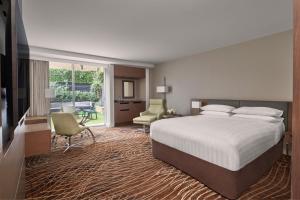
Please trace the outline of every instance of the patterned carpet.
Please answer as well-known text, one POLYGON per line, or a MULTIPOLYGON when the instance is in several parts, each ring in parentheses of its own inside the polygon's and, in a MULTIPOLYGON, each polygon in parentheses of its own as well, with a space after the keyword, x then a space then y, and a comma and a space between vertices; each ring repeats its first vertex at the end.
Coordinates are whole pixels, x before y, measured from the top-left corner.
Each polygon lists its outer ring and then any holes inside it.
MULTIPOLYGON (((135 127, 125 127, 121 128, 91 128, 96 135, 96 142, 94 145, 91 138, 86 136, 82 140, 79 136, 75 141, 84 141, 79 148, 74 148, 65 153, 62 153, 63 139, 60 139, 56 149, 48 156, 33 157, 26 159, 26 199, 33 199, 126 199, 130 200, 139 199, 197 199, 220 200, 224 198, 196 180, 171 166, 153 158, 151 152, 151 144, 148 135, 136 131, 135 127)), ((240 199, 290 199, 290 158, 284 155, 273 167, 268 174, 257 183, 250 188, 240 199)))

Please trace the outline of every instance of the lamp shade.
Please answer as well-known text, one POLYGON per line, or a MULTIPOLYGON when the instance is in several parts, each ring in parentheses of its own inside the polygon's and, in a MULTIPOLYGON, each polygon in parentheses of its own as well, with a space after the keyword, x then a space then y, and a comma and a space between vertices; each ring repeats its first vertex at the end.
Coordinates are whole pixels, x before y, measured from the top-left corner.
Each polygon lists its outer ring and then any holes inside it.
POLYGON ((45 91, 45 97, 48 98, 55 98, 55 90, 50 88, 46 88, 45 91))
POLYGON ((168 91, 168 87, 166 86, 157 86, 156 88, 156 92, 159 93, 167 93, 168 91))
POLYGON ((202 105, 201 101, 192 101, 192 108, 201 108, 201 104, 202 105))

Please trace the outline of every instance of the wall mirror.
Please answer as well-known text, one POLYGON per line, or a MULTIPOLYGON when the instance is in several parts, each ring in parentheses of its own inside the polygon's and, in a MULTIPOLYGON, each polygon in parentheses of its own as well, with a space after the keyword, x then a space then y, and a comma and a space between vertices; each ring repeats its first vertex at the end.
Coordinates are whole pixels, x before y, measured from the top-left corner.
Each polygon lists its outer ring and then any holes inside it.
POLYGON ((123 80, 122 83, 122 94, 123 98, 132 98, 136 97, 134 95, 134 81, 130 80, 123 80))

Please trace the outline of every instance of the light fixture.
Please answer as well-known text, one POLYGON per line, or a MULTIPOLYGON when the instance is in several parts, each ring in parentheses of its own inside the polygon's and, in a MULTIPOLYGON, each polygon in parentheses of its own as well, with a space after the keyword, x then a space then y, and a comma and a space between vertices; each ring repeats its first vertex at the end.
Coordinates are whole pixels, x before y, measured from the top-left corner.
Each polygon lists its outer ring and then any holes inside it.
POLYGON ((201 108, 202 103, 200 102, 202 101, 198 101, 194 100, 192 102, 192 108, 198 109, 201 108))
POLYGON ((164 99, 166 102, 167 98, 166 100, 167 97, 166 95, 168 94, 166 93, 169 93, 171 88, 168 86, 167 87, 166 81, 166 77, 163 77, 163 85, 157 86, 156 88, 156 92, 159 93, 163 94, 164 99))
POLYGON ((168 91, 168 87, 166 86, 157 86, 156 88, 156 92, 159 93, 167 93, 168 91))
POLYGON ((198 99, 192 99, 191 102, 191 114, 193 115, 197 115, 199 114, 201 110, 202 102, 198 99))

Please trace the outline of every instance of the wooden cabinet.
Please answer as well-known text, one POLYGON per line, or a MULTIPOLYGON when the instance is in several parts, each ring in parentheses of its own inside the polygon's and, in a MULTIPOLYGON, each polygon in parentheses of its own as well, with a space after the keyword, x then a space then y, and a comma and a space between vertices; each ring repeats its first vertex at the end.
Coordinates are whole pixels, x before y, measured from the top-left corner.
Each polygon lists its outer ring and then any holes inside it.
POLYGON ((51 129, 49 123, 48 123, 46 118, 34 119, 36 118, 29 118, 25 120, 25 157, 36 155, 46 154, 50 153, 51 149, 51 129), (40 120, 46 120, 46 123, 43 121, 40 120))
POLYGON ((132 118, 138 117, 140 114, 140 113, 145 111, 146 110, 145 106, 145 102, 143 101, 133 101, 132 104, 132 118))
MULTIPOLYGON (((122 125, 131 124, 132 124, 133 117, 134 118, 139 116, 141 111, 142 112, 146 110, 145 105, 146 105, 145 101, 133 100, 128 100, 115 100, 114 107, 115 105, 115 125, 118 126, 122 125)), ((143 68, 130 67, 121 65, 115 65, 114 70, 115 83, 119 78, 132 80, 133 79, 144 79, 145 77, 145 69, 143 68)), ((120 87, 119 84, 115 84, 115 98, 118 98, 122 96, 121 91, 122 93, 122 84, 120 87)), ((140 97, 135 97, 135 98, 139 98, 140 97)))
POLYGON ((116 125, 119 124, 125 123, 131 120, 129 120, 130 112, 130 102, 128 101, 124 102, 115 102, 115 121, 116 125))
POLYGON ((139 113, 145 111, 145 101, 115 101, 114 106, 115 104, 115 125, 117 126, 129 124, 133 124, 132 123, 133 118, 137 117, 141 114, 139 113))
POLYGON ((25 120, 25 125, 34 124, 48 123, 48 121, 47 117, 26 117, 25 120))
POLYGON ((140 79, 145 78, 145 69, 143 68, 128 67, 120 65, 115 65, 114 70, 114 76, 116 77, 125 78, 129 78, 140 79))

